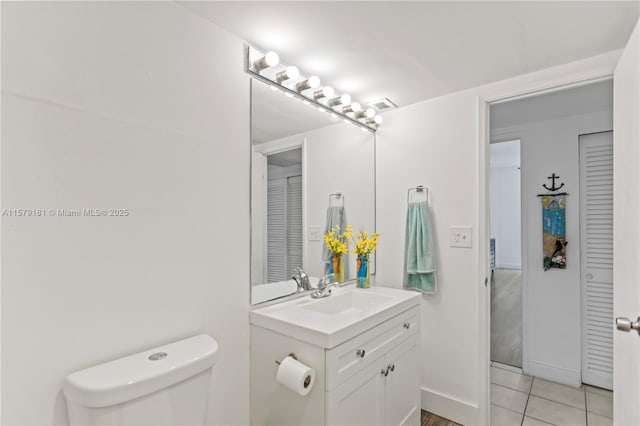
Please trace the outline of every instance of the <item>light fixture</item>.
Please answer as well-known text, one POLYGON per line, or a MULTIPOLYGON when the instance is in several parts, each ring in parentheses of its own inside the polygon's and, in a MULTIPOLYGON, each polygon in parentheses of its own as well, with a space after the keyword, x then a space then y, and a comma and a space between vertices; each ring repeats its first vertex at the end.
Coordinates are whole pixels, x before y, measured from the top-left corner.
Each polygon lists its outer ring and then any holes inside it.
POLYGON ((316 76, 310 76, 310 77, 296 85, 296 90, 297 92, 301 92, 308 89, 313 89, 319 87, 320 83, 320 79, 316 76))
POLYGON ((318 100, 318 99, 330 97, 334 95, 335 94, 335 90, 330 86, 326 86, 321 89, 315 91, 313 94, 314 99, 318 100))
POLYGON ((297 78, 300 74, 298 68, 295 66, 287 66, 286 69, 276 74, 276 80, 278 83, 282 83, 284 81, 297 78))
POLYGON ((258 72, 266 68, 273 67, 279 63, 279 57, 277 53, 273 51, 269 51, 260 59, 254 62, 253 65, 258 72))
POLYGON ((356 118, 363 119, 361 118, 365 118, 369 119, 374 117, 376 113, 374 109, 372 108, 368 108, 364 111, 361 111, 356 114, 356 118))
POLYGON ((344 94, 339 97, 337 97, 329 101, 328 104, 330 106, 347 105, 351 103, 351 96, 347 94, 344 94))
POLYGON ((361 110, 361 106, 358 102, 355 102, 343 107, 343 109, 342 109, 344 113, 354 112, 355 113, 361 110))
POLYGON ((364 108, 359 102, 354 102, 349 94, 340 95, 330 86, 321 87, 320 77, 314 75, 310 76, 302 75, 297 67, 292 65, 281 64, 278 54, 273 51, 264 52, 250 47, 246 47, 245 71, 254 78, 270 86, 272 90, 282 92, 288 97, 295 98, 307 105, 313 106, 330 115, 331 119, 342 119, 345 123, 353 125, 365 131, 375 133, 378 126, 382 121, 382 117, 376 115, 376 108, 364 108), (261 73, 262 70, 278 66, 270 72, 261 73))

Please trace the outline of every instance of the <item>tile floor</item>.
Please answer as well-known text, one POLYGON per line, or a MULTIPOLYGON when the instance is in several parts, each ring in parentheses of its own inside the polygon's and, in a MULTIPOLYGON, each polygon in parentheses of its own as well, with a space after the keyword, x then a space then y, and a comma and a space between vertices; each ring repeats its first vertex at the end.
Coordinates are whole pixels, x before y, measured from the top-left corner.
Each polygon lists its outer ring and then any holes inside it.
POLYGON ((491 370, 491 426, 512 426, 516 425, 529 426, 542 425, 573 426, 583 425, 596 426, 612 425, 613 410, 612 405, 613 392, 585 385, 578 389, 522 374, 520 369, 497 363, 492 363, 491 370))
POLYGON ((522 353, 522 295, 521 270, 495 269, 492 275, 491 284, 491 360, 505 364, 521 367, 522 353))

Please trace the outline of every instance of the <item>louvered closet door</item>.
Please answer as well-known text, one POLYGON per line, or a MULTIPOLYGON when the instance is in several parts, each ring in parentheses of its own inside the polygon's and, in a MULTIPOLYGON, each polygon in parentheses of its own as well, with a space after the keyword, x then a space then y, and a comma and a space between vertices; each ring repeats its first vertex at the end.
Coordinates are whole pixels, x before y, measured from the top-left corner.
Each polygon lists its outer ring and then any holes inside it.
POLYGON ((613 131, 580 136, 580 218, 581 240, 582 340, 582 379, 584 383, 612 390, 613 382, 613 138, 613 131))
POLYGON ((293 276, 295 268, 303 268, 303 203, 302 176, 292 176, 287 179, 287 216, 288 220, 287 233, 287 257, 288 277, 293 276))
POLYGON ((287 261, 287 235, 286 231, 287 223, 286 193, 287 191, 286 178, 268 180, 267 191, 267 282, 276 282, 285 280, 287 276, 286 259, 287 261))

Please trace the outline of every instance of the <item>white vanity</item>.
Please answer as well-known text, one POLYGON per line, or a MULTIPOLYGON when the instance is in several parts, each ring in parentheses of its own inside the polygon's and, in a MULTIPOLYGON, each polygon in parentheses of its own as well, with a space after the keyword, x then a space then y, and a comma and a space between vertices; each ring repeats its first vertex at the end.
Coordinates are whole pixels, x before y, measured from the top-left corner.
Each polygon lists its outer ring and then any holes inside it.
POLYGON ((251 424, 256 425, 420 425, 419 310, 420 294, 404 290, 376 287, 359 290, 352 285, 333 290, 333 295, 322 299, 313 299, 308 296, 253 310, 251 314, 251 424), (278 361, 283 359, 293 352, 298 360, 316 371, 314 387, 306 396, 300 396, 277 382, 278 361))

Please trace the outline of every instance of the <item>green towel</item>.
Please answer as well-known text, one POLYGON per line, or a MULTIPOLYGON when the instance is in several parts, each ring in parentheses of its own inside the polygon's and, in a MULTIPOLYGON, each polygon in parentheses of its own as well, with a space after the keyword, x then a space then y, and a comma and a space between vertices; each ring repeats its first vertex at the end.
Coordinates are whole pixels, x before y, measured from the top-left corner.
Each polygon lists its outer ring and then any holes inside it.
POLYGON ((436 267, 434 255, 434 249, 431 225, 427 203, 421 202, 409 203, 407 211, 406 231, 405 254, 404 279, 403 284, 404 288, 416 290, 425 293, 435 293, 437 289, 436 284, 436 267))

